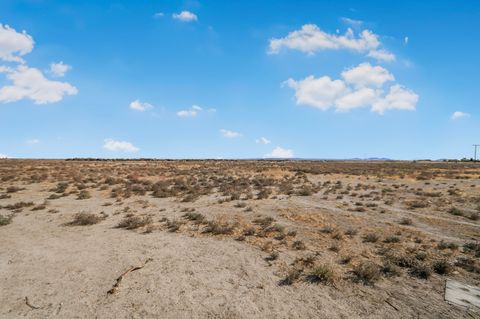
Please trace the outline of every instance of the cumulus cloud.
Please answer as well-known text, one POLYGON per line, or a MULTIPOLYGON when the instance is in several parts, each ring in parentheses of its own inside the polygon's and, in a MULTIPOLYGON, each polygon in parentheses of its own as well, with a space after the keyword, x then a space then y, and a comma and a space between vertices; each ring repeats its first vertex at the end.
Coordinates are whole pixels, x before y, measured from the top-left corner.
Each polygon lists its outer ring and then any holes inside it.
POLYGON ((387 61, 394 59, 394 55, 381 48, 381 44, 376 34, 369 30, 363 30, 357 35, 350 27, 343 35, 330 34, 322 30, 315 24, 306 24, 299 30, 292 31, 285 38, 274 38, 270 40, 268 53, 273 54, 278 54, 284 48, 300 51, 309 54, 313 54, 318 51, 323 50, 339 50, 344 49, 353 51, 359 53, 365 53, 373 55, 374 58, 387 61))
POLYGON ((187 22, 197 21, 198 19, 197 15, 191 12, 187 11, 183 11, 179 13, 175 13, 171 16, 175 19, 180 21, 187 22))
POLYGON ((132 110, 143 112, 149 109, 152 109, 153 107, 154 106, 146 102, 141 102, 139 99, 132 101, 129 106, 132 110))
POLYGON ((391 62, 395 60, 396 59, 395 55, 383 49, 379 49, 381 50, 374 50, 369 52, 368 55, 368 56, 380 61, 391 62))
POLYGON ((463 112, 460 111, 456 111, 452 114, 451 118, 452 120, 456 120, 462 118, 471 116, 470 115, 470 114, 463 112))
POLYGON ((409 38, 407 35, 404 39, 404 43, 407 44, 409 43, 409 38))
POLYGON ((198 115, 198 113, 202 111, 203 110, 200 106, 196 105, 191 105, 193 106, 189 109, 183 110, 177 112, 177 116, 182 117, 194 117, 198 115))
POLYGON ((294 153, 293 150, 289 149, 285 149, 281 147, 277 146, 277 147, 273 149, 270 153, 264 155, 264 158, 292 158, 294 157, 294 153))
POLYGON ((10 102, 14 102, 26 98, 33 100, 35 104, 44 104, 57 102, 63 99, 64 95, 74 95, 78 93, 77 89, 69 83, 49 80, 46 78, 40 70, 23 65, 19 65, 16 69, 5 67, 0 67, 0 73, 5 73, 8 80, 12 81, 12 85, 7 85, 0 88, 0 101, 5 103, 10 102))
MULTIPOLYGON (((26 99, 33 100, 35 104, 44 104, 57 102, 63 99, 64 95, 74 95, 78 93, 78 89, 66 82, 54 81, 47 79, 41 70, 29 66, 22 57, 33 50, 34 44, 32 37, 25 32, 18 32, 8 26, 0 24, 0 60, 7 62, 19 63, 15 66, 0 65, 0 73, 5 74, 6 80, 12 82, 0 88, 0 102, 6 103, 26 99)), ((61 62, 50 64, 50 72, 55 76, 63 76, 71 67, 61 62)))
POLYGON ((361 107, 370 107, 371 111, 382 114, 387 110, 393 109, 404 110, 415 110, 419 97, 415 92, 397 84, 393 84, 389 89, 388 93, 385 93, 383 89, 385 83, 394 81, 394 76, 387 70, 379 66, 373 66, 368 63, 363 63, 355 67, 343 71, 341 75, 342 79, 334 80, 327 76, 323 76, 317 79, 313 76, 309 76, 302 80, 289 79, 282 84, 295 90, 295 97, 297 105, 306 105, 318 108, 324 111, 334 107, 337 111, 344 112, 361 107))
POLYGON ((125 141, 118 141, 108 138, 110 139, 105 139, 104 142, 103 148, 107 150, 112 151, 119 152, 117 151, 124 152, 138 152, 139 148, 135 147, 132 143, 125 141))
POLYGON ((62 63, 64 62, 62 61, 58 63, 51 63, 50 66, 50 72, 53 76, 58 77, 63 77, 66 73, 67 72, 73 68, 70 65, 62 63))
POLYGON ((160 18, 164 16, 164 13, 162 12, 158 12, 154 14, 154 18, 160 18))
POLYGON ((419 96, 411 90, 405 88, 397 84, 390 87, 389 93, 384 97, 377 100, 372 106, 372 111, 382 114, 387 110, 393 109, 402 110, 408 110, 412 111, 415 110, 417 102, 418 102, 419 96))
POLYGON ((268 139, 264 137, 260 137, 259 139, 256 139, 256 143, 259 144, 261 144, 266 145, 271 143, 272 142, 268 139))
POLYGON ((314 78, 314 76, 309 76, 301 81, 296 81, 291 78, 284 82, 285 85, 295 90, 296 103, 300 104, 313 106, 322 110, 327 110, 334 102, 336 100, 344 95, 348 92, 345 83, 340 80, 332 80, 327 75, 319 78, 314 78))
POLYGON ((0 159, 6 159, 10 157, 4 154, 1 154, 0 152, 0 159))
POLYGON ((376 101, 378 94, 374 89, 370 88, 362 88, 346 94, 335 101, 335 106, 337 111, 342 112, 347 112, 353 109, 366 106, 371 105, 376 101))
POLYGON ((221 129, 220 131, 223 137, 230 138, 236 138, 242 136, 242 134, 238 132, 233 131, 225 129, 221 129))
POLYGON ((34 46, 34 42, 31 36, 26 33, 26 31, 18 32, 14 29, 6 25, 0 24, 0 59, 6 61, 13 62, 17 62, 24 63, 24 60, 20 57, 32 51, 34 46))
POLYGON ((357 66, 346 70, 341 73, 341 75, 344 81, 357 87, 381 87, 385 82, 394 80, 394 76, 390 72, 384 68, 380 66, 373 66, 368 63, 362 63, 357 66))

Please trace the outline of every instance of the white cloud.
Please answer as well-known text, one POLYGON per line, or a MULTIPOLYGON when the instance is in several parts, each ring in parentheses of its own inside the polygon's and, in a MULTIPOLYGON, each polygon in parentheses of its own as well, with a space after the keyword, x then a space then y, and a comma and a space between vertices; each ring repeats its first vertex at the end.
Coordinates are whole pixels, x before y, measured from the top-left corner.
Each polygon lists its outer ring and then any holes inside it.
POLYGON ((259 139, 256 139, 256 143, 258 144, 262 144, 266 145, 271 143, 271 141, 264 137, 260 137, 259 139))
POLYGON ((178 20, 185 22, 188 22, 197 21, 198 19, 197 15, 191 12, 187 11, 183 11, 179 13, 175 13, 171 16, 175 19, 178 20))
MULTIPOLYGON (((78 93, 78 89, 66 82, 52 81, 46 78, 42 71, 36 68, 28 67, 25 60, 21 57, 33 50, 34 44, 33 38, 24 31, 21 33, 16 31, 8 26, 0 24, 0 60, 19 63, 16 67, 0 65, 0 73, 5 74, 7 81, 11 81, 11 84, 0 87, 0 102, 6 103, 28 98, 32 100, 37 104, 53 103, 62 100, 65 95, 74 95, 78 93)), ((63 76, 71 67, 61 62, 59 63, 52 63, 50 66, 50 72, 55 76, 63 76)))
POLYGON ((383 114, 385 110, 393 109, 402 110, 408 110, 412 111, 415 110, 419 97, 417 94, 410 90, 405 88, 400 85, 396 84, 396 85, 391 86, 389 92, 385 97, 378 100, 372 105, 372 111, 381 114, 383 114))
POLYGON ((62 63, 64 62, 62 61, 58 63, 51 63, 50 66, 50 72, 53 76, 58 77, 63 77, 66 73, 67 72, 73 68, 70 65, 62 63))
POLYGON ((182 117, 194 117, 198 115, 198 113, 202 111, 203 110, 200 106, 196 105, 192 105, 192 106, 190 109, 178 111, 177 114, 177 116, 182 117))
POLYGON ((336 50, 345 49, 360 53, 367 53, 377 59, 385 59, 390 60, 394 59, 394 55, 381 48, 381 44, 378 36, 369 30, 363 30, 357 36, 350 27, 344 35, 330 34, 322 30, 316 24, 306 24, 299 30, 293 31, 283 38, 274 38, 270 40, 268 53, 272 54, 276 54, 280 52, 282 48, 286 48, 300 51, 309 54, 313 54, 317 51, 324 50, 336 50))
POLYGON ((164 16, 164 13, 162 12, 158 12, 154 14, 154 18, 160 18, 164 16))
POLYGON ((343 17, 340 19, 344 24, 351 25, 353 27, 360 27, 363 23, 363 21, 359 20, 352 19, 347 17, 343 17))
POLYGON ((15 30, 7 25, 0 24, 0 59, 6 61, 13 62, 17 62, 24 63, 24 60, 20 57, 32 51, 34 46, 34 42, 31 36, 24 31, 20 33, 15 30))
POLYGON ((356 87, 381 87, 385 82, 394 80, 394 76, 390 72, 384 68, 380 66, 373 66, 368 63, 362 63, 357 66, 350 69, 346 70, 341 73, 342 78, 348 83, 353 85, 356 87))
POLYGON ((409 43, 409 38, 407 35, 404 39, 404 43, 407 44, 409 43))
POLYGON ((0 88, 0 101, 5 103, 10 102, 14 102, 26 98, 33 100, 35 104, 44 104, 57 102, 63 99, 64 95, 74 95, 78 93, 78 90, 73 86, 66 82, 52 81, 47 79, 40 70, 23 65, 19 65, 16 69, 5 67, 0 67, 0 73, 5 73, 8 80, 12 81, 13 85, 4 86, 0 88))
POLYGON ((0 154, 0 159, 6 159, 10 157, 4 154, 0 154))
POLYGON ((297 81, 290 78, 283 84, 295 90, 296 103, 302 105, 308 105, 313 106, 322 110, 326 110, 333 104, 335 100, 347 93, 347 89, 344 82, 340 80, 331 80, 327 75, 319 78, 314 78, 313 76, 309 76, 303 80, 297 81))
POLYGON ((393 84, 386 95, 383 88, 386 82, 394 81, 393 75, 387 70, 379 66, 372 66, 367 63, 363 63, 355 67, 347 70, 341 73, 342 79, 334 80, 327 76, 323 76, 317 79, 313 76, 309 76, 302 80, 297 80, 289 79, 282 84, 295 90, 295 95, 296 103, 300 105, 306 105, 318 108, 324 111, 333 107, 340 112, 344 112, 361 107, 371 107, 371 111, 381 114, 390 109, 407 110, 415 110, 419 98, 416 93, 397 84, 393 84))
POLYGON ((373 50, 368 53, 368 56, 380 61, 391 62, 395 60, 396 59, 395 55, 383 49, 379 49, 381 50, 373 50))
POLYGON ((453 113, 451 117, 452 120, 456 120, 464 117, 468 117, 471 115, 469 114, 464 112, 458 111, 457 111, 453 113))
POLYGON ((119 151, 124 152, 138 152, 139 148, 135 147, 132 143, 124 141, 118 141, 111 139, 105 139, 104 142, 103 148, 110 151, 115 151, 115 152, 119 151))
POLYGON ((132 101, 129 106, 132 110, 138 111, 142 112, 153 108, 153 105, 150 104, 146 102, 141 102, 139 99, 132 101))
POLYGON ((294 157, 294 153, 293 150, 289 149, 285 149, 277 146, 277 147, 270 152, 270 153, 264 155, 264 158, 292 158, 294 157))
POLYGON ((336 110, 340 112, 346 112, 351 110, 351 109, 368 106, 373 104, 376 100, 378 98, 377 93, 374 89, 370 88, 361 88, 357 90, 349 93, 343 96, 335 101, 336 110))
POLYGON ((30 139, 26 141, 27 144, 32 145, 39 144, 40 142, 40 140, 38 139, 30 139))
POLYGON ((221 129, 220 131, 223 136, 227 138, 236 138, 242 136, 242 134, 238 132, 233 131, 225 129, 221 129))

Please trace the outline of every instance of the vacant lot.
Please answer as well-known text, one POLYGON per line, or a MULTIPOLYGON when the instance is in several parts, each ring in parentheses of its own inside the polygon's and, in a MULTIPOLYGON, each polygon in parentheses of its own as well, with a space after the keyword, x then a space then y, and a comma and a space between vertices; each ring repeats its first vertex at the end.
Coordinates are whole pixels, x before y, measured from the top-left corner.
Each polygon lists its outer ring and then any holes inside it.
POLYGON ((7 318, 369 318, 471 318, 479 314, 446 303, 443 298, 445 279, 450 278, 472 285, 480 285, 480 165, 473 163, 405 162, 261 161, 120 161, 0 160, 0 317, 7 318))

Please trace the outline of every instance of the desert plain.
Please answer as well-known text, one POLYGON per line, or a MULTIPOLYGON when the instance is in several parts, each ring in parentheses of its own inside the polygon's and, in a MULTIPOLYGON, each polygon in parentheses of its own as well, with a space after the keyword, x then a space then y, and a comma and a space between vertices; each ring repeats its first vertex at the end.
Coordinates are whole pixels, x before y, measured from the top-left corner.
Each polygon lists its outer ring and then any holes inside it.
POLYGON ((395 161, 154 160, 26 160, 0 159, 0 318, 476 318, 480 316, 476 309, 457 306, 444 301, 445 282, 448 278, 476 287, 480 283, 480 164, 463 162, 395 161))

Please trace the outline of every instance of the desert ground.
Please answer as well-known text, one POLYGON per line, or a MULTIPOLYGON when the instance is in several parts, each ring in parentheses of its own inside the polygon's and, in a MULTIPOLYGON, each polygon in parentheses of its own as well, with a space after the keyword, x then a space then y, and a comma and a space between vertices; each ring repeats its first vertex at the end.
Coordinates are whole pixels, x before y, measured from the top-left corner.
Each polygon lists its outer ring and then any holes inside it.
POLYGON ((55 160, 23 160, 7 159, 0 162, 0 318, 478 318, 480 311, 449 304, 443 299, 446 278, 475 286, 480 284, 480 163, 409 161, 257 161, 55 160))

